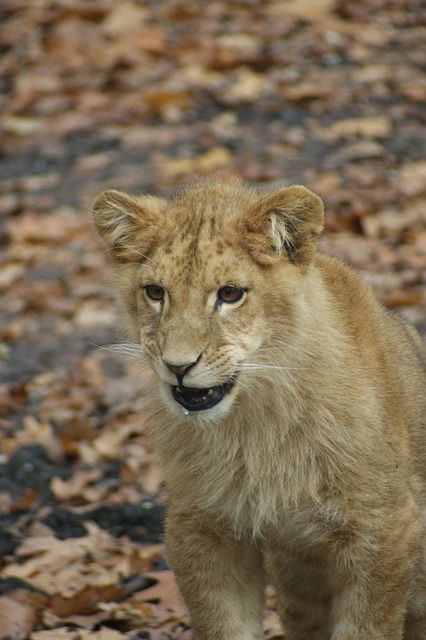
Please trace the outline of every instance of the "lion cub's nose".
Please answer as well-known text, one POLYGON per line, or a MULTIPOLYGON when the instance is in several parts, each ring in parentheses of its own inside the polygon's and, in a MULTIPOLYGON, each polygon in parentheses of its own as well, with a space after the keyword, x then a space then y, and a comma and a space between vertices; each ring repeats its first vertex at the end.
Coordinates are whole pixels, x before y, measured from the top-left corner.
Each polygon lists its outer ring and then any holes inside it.
POLYGON ((188 373, 188 371, 192 368, 197 364, 198 360, 191 363, 180 365, 175 365, 165 362, 165 364, 176 376, 181 385, 183 377, 188 373))

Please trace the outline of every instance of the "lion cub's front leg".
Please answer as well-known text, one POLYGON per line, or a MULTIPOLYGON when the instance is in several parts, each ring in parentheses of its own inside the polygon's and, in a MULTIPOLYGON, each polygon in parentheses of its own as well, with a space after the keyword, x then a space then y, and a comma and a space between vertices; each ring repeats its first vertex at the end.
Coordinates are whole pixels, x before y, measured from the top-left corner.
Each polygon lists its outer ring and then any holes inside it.
MULTIPOLYGON (((275 586, 280 614, 289 640, 404 640, 419 640, 423 637, 420 630, 421 618, 410 613, 404 635, 404 626, 410 596, 413 597, 414 576, 420 559, 420 534, 417 522, 417 510, 409 495, 402 495, 401 500, 405 507, 396 514, 381 507, 371 508, 359 528, 335 530, 336 544, 316 547, 312 552, 306 544, 289 552, 284 543, 271 546, 266 550, 266 566, 275 586)), ((416 609, 421 614, 421 598, 416 609)))
POLYGON ((196 633, 197 640, 259 640, 263 638, 262 619, 264 601, 264 579, 261 556, 257 549, 251 544, 220 536, 197 521, 186 516, 169 513, 166 523, 166 545, 170 562, 191 615, 193 628, 196 633))

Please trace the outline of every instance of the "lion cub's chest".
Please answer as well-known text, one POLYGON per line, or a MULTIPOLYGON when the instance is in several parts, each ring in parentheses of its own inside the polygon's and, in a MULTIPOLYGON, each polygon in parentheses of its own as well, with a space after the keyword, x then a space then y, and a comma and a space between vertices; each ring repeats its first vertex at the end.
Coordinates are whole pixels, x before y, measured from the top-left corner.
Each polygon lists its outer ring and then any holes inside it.
POLYGON ((179 501, 184 500, 188 509, 195 507, 203 519, 207 518, 212 522, 218 522, 227 530, 241 536, 268 538, 272 540, 285 536, 290 546, 294 547, 324 544, 337 526, 337 522, 332 523, 330 513, 336 514, 338 510, 335 501, 325 495, 321 488, 321 479, 317 468, 303 464, 298 468, 292 467, 288 468, 282 460, 280 464, 274 464, 274 459, 270 456, 268 465, 256 465, 247 460, 246 452, 241 450, 230 462, 220 456, 212 463, 212 451, 210 450, 209 459, 199 463, 199 473, 186 475, 183 468, 179 478, 187 477, 186 490, 182 492, 182 483, 180 487, 179 501))

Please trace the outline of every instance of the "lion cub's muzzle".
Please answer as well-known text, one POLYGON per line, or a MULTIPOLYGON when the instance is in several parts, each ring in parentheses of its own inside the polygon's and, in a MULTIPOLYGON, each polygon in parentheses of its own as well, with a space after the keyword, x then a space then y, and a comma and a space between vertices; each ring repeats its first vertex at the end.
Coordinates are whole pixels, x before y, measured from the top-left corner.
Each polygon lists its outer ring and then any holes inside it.
POLYGON ((210 409, 220 403, 223 399, 232 389, 236 381, 235 376, 224 384, 203 389, 180 386, 172 386, 172 394, 174 399, 187 411, 200 411, 210 409))

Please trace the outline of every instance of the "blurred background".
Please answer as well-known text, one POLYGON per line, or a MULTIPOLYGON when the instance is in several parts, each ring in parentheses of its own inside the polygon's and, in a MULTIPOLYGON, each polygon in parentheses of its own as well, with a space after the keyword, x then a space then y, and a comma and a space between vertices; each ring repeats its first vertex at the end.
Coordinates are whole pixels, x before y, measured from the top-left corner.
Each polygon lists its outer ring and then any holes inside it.
MULTIPOLYGON (((375 287, 380 299, 426 333, 426 0, 272 0, 0 0, 0 554, 0 631, 16 640, 152 638, 191 638, 188 622, 171 583, 161 543, 163 494, 150 443, 144 431, 143 375, 137 378, 100 346, 123 339, 118 306, 114 300, 106 256, 94 233, 89 212, 95 195, 106 188, 167 195, 195 173, 237 174, 264 187, 303 183, 324 198, 327 210, 324 249, 353 263, 375 287), (145 576, 154 569, 158 578, 145 576)), ((267 638, 283 638, 275 622, 272 595, 265 629, 267 638)))

